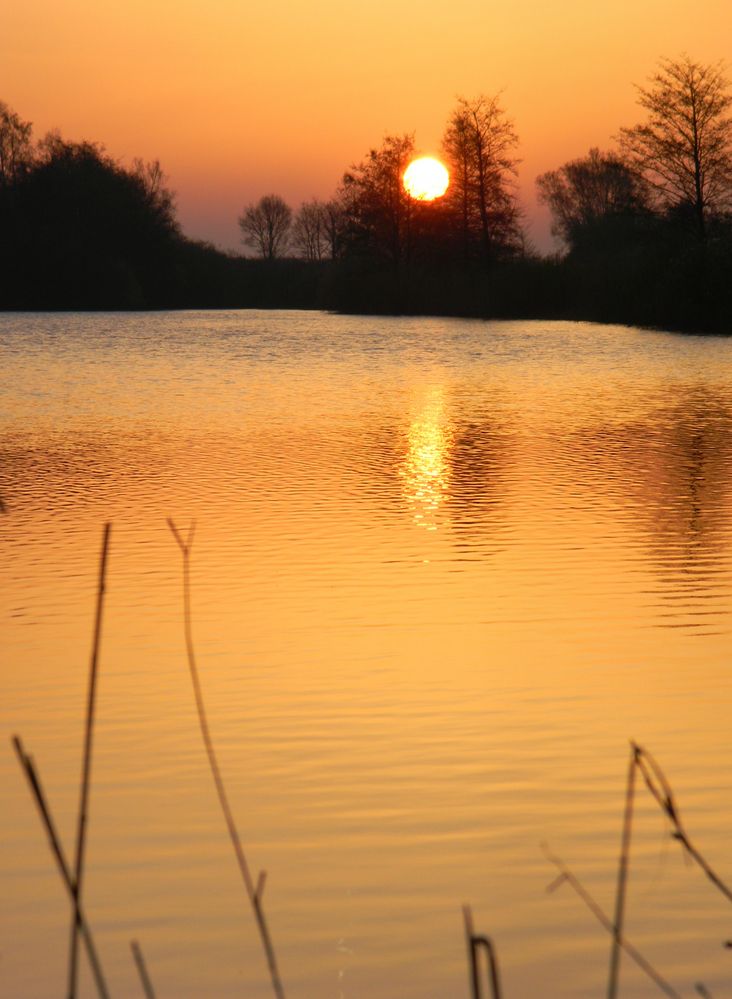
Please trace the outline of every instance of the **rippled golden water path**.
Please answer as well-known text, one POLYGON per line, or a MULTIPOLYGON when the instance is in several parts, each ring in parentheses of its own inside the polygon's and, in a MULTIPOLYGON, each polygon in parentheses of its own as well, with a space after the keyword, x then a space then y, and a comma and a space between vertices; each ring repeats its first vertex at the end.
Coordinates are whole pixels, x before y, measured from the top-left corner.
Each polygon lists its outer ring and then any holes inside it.
MULTIPOLYGON (((0 995, 43 998, 64 992, 69 910, 8 737, 20 732, 37 762, 70 849, 74 826, 97 559, 103 521, 114 521, 100 683, 86 887, 87 906, 115 997, 139 994, 128 942, 140 939, 160 998, 270 996, 262 955, 212 788, 194 713, 180 621, 180 562, 164 518, 197 521, 193 568, 195 635, 212 728, 251 865, 269 871, 266 901, 289 999, 446 999, 468 995, 460 904, 471 901, 477 925, 497 944, 507 999, 602 996, 610 941, 569 888, 544 892, 554 875, 539 846, 546 840, 611 913, 629 738, 649 747, 671 778, 689 834, 728 881, 732 879, 732 342, 585 324, 336 317, 317 313, 193 313, 0 316, 0 493, 8 512, 0 518, 1 687, 0 995)), ((732 991, 732 909, 683 858, 647 793, 639 795, 628 904, 628 935, 685 997, 703 980, 716 999, 732 991)), ((659 994, 631 962, 622 962, 622 999, 659 994)))

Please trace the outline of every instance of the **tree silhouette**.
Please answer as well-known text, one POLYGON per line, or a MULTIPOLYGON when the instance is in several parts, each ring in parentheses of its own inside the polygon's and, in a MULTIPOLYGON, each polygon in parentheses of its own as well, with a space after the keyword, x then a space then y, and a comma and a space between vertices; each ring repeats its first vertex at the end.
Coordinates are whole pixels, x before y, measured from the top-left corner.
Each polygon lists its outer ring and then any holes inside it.
POLYGON ((172 207, 172 197, 160 179, 155 189, 136 172, 124 168, 95 144, 69 142, 52 132, 37 145, 31 165, 8 191, 13 197, 13 210, 7 214, 7 240, 0 241, 0 271, 7 280, 6 304, 32 303, 37 306, 64 308, 134 307, 168 303, 175 272, 175 254, 181 238, 172 207))
POLYGON ((292 226, 291 239, 292 246, 303 259, 311 261, 318 261, 328 256, 327 221, 325 205, 316 199, 303 203, 295 216, 292 226))
POLYGON ((33 149, 31 141, 32 126, 30 122, 25 122, 3 102, 0 100, 0 187, 8 186, 19 180, 23 173, 27 171, 33 159, 33 149))
POLYGON ((292 219, 292 210, 282 198, 274 193, 262 197, 257 204, 251 203, 246 206, 238 221, 242 234, 242 243, 256 249, 261 258, 271 260, 281 255, 287 245, 292 219))
POLYGON ((414 153, 414 140, 411 134, 398 136, 386 136, 380 149, 372 148, 364 160, 350 168, 344 175, 340 192, 340 197, 344 218, 344 238, 348 252, 383 258, 398 266, 400 262, 409 258, 410 236, 411 200, 404 189, 402 179, 404 171, 414 153))
POLYGON ((635 167, 651 186, 660 207, 692 211, 700 239, 705 239, 709 214, 723 211, 732 205, 732 120, 728 114, 732 101, 721 64, 701 65, 685 55, 678 60, 662 59, 658 73, 651 77, 648 88, 638 87, 639 103, 648 113, 646 121, 631 128, 622 128, 620 135, 622 148, 635 167))
POLYGON ((570 248, 574 248, 590 230, 597 230, 602 223, 610 219, 639 213, 647 208, 647 194, 645 182, 619 156, 592 148, 586 157, 568 162, 556 170, 546 172, 538 177, 539 200, 550 208, 552 219, 552 233, 562 239, 570 248))
POLYGON ((445 199, 466 258, 477 250, 486 258, 503 251, 515 249, 520 245, 519 213, 511 181, 517 170, 517 161, 514 155, 518 140, 512 121, 507 118, 497 96, 491 97, 481 95, 471 100, 460 97, 448 123, 443 139, 443 148, 452 179, 445 199))
POLYGON ((343 249, 344 236, 346 220, 342 202, 336 196, 322 205, 325 241, 331 259, 335 260, 341 257, 343 249))
POLYGON ((168 179, 163 170, 159 160, 146 162, 139 158, 134 158, 132 174, 139 180, 147 197, 150 208, 162 218, 166 219, 176 227, 177 223, 173 222, 175 211, 175 201, 173 193, 166 185, 168 179))

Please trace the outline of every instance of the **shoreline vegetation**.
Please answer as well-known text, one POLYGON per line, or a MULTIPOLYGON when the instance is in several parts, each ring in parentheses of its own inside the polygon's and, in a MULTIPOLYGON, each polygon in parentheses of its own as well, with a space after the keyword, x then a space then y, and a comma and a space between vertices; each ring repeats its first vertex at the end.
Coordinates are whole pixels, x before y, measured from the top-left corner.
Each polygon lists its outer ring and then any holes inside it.
POLYGON ((405 168, 418 152, 413 133, 388 137, 345 171, 331 200, 304 202, 296 212, 276 193, 244 206, 238 221, 244 246, 255 256, 227 252, 183 234, 173 196, 159 162, 121 164, 96 143, 68 141, 55 131, 35 142, 31 125, 0 100, 0 309, 5 311, 126 310, 265 308, 319 309, 344 313, 597 321, 702 333, 732 333, 732 95, 721 64, 703 65, 684 57, 662 60, 645 87, 637 87, 640 123, 618 130, 612 151, 593 150, 536 178, 538 199, 548 207, 560 251, 541 256, 528 241, 516 192, 518 135, 498 96, 459 97, 444 130, 441 153, 452 178, 446 195, 429 202, 411 199, 401 183, 405 168))

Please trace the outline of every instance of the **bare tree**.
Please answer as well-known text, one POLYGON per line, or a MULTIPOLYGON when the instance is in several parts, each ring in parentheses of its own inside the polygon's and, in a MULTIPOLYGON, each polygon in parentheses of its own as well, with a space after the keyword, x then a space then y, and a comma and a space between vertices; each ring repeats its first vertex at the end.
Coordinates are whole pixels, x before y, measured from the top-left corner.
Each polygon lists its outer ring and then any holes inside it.
POLYGON ((701 65, 685 55, 676 60, 662 59, 656 74, 651 77, 647 88, 639 87, 639 103, 648 113, 646 121, 631 128, 623 128, 620 134, 622 149, 636 168, 652 187, 659 205, 664 208, 687 208, 693 212, 699 236, 704 240, 709 213, 727 210, 732 203, 732 120, 728 114, 732 101, 722 64, 701 65))
POLYGON ((613 216, 631 215, 644 210, 647 204, 646 185, 634 170, 618 155, 592 148, 586 157, 568 162, 558 169, 544 173, 537 178, 540 201, 549 207, 552 217, 552 233, 571 247, 588 228, 613 216))
POLYGON ((302 204, 293 222, 291 234, 291 243, 301 256, 308 260, 337 259, 341 254, 345 227, 346 217, 342 201, 335 197, 326 202, 315 199, 302 204))
POLYGON ((31 142, 32 126, 30 122, 25 122, 13 111, 4 102, 0 101, 0 187, 11 184, 28 168, 33 158, 33 150, 31 142))
POLYGON ((132 174, 140 183, 145 193, 150 209, 157 215, 159 219, 167 224, 171 230, 178 231, 179 227, 175 217, 175 195, 167 186, 168 177, 164 172, 159 160, 146 162, 139 158, 134 158, 132 174))
POLYGON ((256 204, 252 203, 246 206, 238 221, 242 234, 242 241, 257 251, 262 258, 271 260, 279 256, 286 249, 292 220, 292 210, 282 198, 274 193, 263 197, 256 204))
POLYGON ((323 204, 324 238, 329 255, 332 260, 338 259, 342 254, 346 221, 345 210, 339 198, 335 197, 323 204))
POLYGON ((443 150, 450 169, 451 181, 446 200, 460 232, 463 249, 466 254, 477 245, 487 257, 499 249, 513 248, 520 242, 518 209, 512 182, 517 172, 517 160, 514 155, 518 140, 512 121, 507 118, 497 96, 491 97, 481 95, 474 99, 458 98, 457 106, 450 118, 443 139, 443 150))
POLYGON ((168 178, 166 176, 162 168, 159 160, 146 162, 141 158, 134 158, 133 163, 132 173, 140 179, 149 195, 154 198, 160 196, 162 192, 166 191, 165 185, 168 178))
POLYGON ((316 199, 302 204, 294 219, 292 227, 291 240, 293 246, 304 259, 312 261, 321 260, 328 254, 328 248, 326 234, 326 220, 325 205, 316 199))

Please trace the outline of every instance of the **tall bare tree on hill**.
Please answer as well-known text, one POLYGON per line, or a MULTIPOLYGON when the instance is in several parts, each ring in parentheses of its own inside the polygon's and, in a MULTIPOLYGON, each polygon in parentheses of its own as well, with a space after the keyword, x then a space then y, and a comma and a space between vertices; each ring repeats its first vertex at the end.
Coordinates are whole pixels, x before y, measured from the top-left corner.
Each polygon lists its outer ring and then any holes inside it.
POLYGON ((676 60, 662 59, 656 74, 651 77, 647 88, 638 87, 638 102, 647 112, 647 120, 631 128, 623 128, 620 134, 621 146, 630 161, 651 186, 660 207, 687 209, 692 212, 699 237, 705 239, 709 215, 732 208, 732 119, 729 114, 732 98, 722 64, 702 65, 685 55, 676 60))

